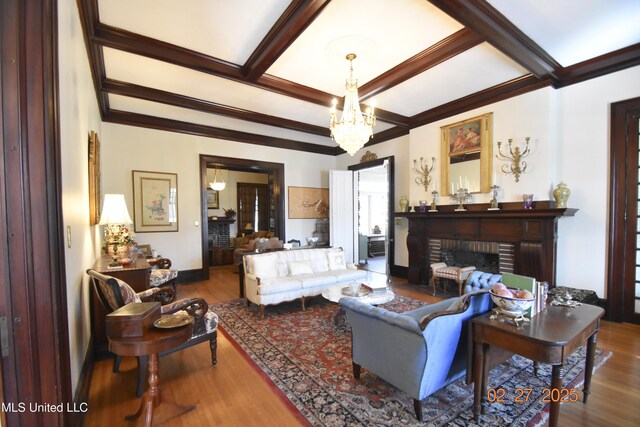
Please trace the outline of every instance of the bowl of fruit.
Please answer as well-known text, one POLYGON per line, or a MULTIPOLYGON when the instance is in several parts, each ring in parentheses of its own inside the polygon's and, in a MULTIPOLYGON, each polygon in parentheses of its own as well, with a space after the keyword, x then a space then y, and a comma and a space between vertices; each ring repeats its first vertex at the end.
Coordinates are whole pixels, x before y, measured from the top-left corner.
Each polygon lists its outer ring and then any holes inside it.
POLYGON ((511 314, 518 315, 522 315, 523 312, 531 307, 535 300, 535 296, 530 291, 518 289, 513 289, 507 288, 503 283, 497 283, 490 288, 490 295, 492 300, 501 311, 511 314))

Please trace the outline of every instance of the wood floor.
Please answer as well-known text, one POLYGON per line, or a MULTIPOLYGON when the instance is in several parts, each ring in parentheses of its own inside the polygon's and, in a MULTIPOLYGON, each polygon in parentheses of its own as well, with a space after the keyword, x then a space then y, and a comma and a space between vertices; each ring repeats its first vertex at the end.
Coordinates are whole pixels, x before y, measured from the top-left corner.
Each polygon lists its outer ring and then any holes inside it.
MULTIPOLYGON (((194 411, 175 418, 169 405, 163 404, 157 407, 155 425, 178 426, 273 426, 279 427, 305 425, 278 395, 273 388, 224 335, 218 333, 218 365, 211 367, 208 345, 204 343, 161 358, 159 376, 164 396, 168 393, 181 403, 197 405, 194 411)), ((598 347, 613 351, 613 357, 593 375, 592 392, 587 405, 580 403, 566 403, 561 406, 560 426, 637 426, 640 419, 640 325, 611 323, 604 321, 598 337, 598 347)), ((124 358, 119 374, 112 373, 112 360, 106 359, 97 361, 93 373, 85 425, 90 426, 132 425, 122 419, 137 410, 140 400, 135 396, 136 364, 134 358, 124 358)), ((202 296, 211 304, 238 298, 238 276, 228 267, 211 268, 210 281, 178 286, 178 297, 202 296)), ((403 279, 393 279, 392 285, 396 293, 430 302, 438 301, 428 291, 408 284, 403 279)))

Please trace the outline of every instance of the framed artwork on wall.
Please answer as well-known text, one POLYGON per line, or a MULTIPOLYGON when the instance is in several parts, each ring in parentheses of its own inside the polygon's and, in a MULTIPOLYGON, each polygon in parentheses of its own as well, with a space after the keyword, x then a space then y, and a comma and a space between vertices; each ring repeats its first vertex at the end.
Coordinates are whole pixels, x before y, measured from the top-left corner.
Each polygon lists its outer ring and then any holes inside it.
POLYGON ((290 186, 288 189, 288 207, 289 219, 309 219, 328 218, 329 206, 329 189, 325 188, 299 187, 294 187, 290 186))
POLYGON ((134 219, 135 232, 163 232, 178 231, 178 207, 177 174, 160 172, 138 171, 132 171, 133 179, 134 219))
POLYGON ((100 209, 101 195, 100 191, 101 183, 100 158, 100 142, 97 133, 92 130, 89 135, 88 148, 89 199, 90 225, 97 225, 100 219, 100 209))
POLYGON ((207 208, 210 209, 218 209, 219 207, 219 195, 218 191, 211 189, 207 189, 207 208))

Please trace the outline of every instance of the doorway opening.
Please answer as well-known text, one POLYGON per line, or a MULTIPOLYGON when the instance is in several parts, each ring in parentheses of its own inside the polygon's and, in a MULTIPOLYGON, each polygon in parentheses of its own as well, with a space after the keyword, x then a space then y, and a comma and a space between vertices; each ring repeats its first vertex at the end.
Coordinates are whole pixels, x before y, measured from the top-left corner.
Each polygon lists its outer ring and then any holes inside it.
POLYGON ((349 166, 349 170, 354 171, 354 184, 356 211, 354 216, 355 250, 356 259, 362 268, 372 273, 390 277, 390 270, 394 263, 394 226, 393 222, 394 178, 394 157, 389 157, 349 166))
MULTIPOLYGON (((209 276, 209 271, 211 255, 211 236, 209 232, 209 218, 218 214, 224 215, 221 208, 234 208, 236 215, 240 213, 237 195, 233 201, 227 201, 228 206, 221 206, 220 201, 223 197, 219 194, 212 197, 209 184, 210 180, 207 173, 208 169, 227 170, 227 181, 228 187, 220 191, 236 192, 243 182, 236 182, 246 180, 248 176, 257 176, 263 174, 266 188, 269 197, 268 206, 264 207, 262 201, 259 207, 263 214, 259 219, 259 224, 250 223, 255 227, 262 223, 282 239, 285 239, 284 197, 282 192, 284 187, 284 164, 244 159, 207 155, 200 155, 201 197, 201 225, 202 269, 197 280, 207 280, 209 276), (229 174, 238 178, 229 180, 229 174), (265 214, 268 218, 262 218, 265 214)), ((248 220, 240 218, 243 223, 234 223, 229 226, 229 233, 236 234, 249 224, 248 220)))

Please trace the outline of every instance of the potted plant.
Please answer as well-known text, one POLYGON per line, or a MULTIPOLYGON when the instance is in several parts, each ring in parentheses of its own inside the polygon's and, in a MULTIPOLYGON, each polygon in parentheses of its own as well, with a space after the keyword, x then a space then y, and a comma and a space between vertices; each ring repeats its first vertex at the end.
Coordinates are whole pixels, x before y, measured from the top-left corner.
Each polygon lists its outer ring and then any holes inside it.
POLYGON ((228 208, 230 209, 223 209, 224 212, 226 217, 229 219, 234 219, 236 216, 236 211, 232 208, 228 208))

